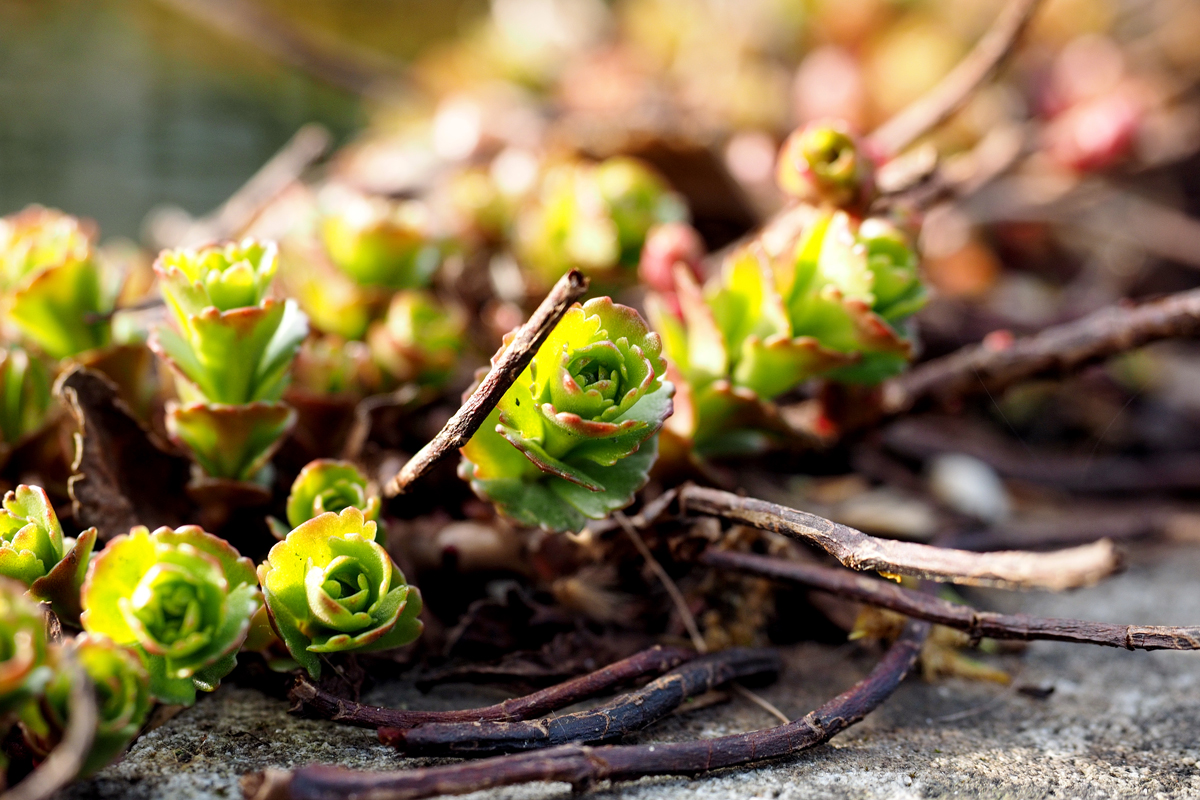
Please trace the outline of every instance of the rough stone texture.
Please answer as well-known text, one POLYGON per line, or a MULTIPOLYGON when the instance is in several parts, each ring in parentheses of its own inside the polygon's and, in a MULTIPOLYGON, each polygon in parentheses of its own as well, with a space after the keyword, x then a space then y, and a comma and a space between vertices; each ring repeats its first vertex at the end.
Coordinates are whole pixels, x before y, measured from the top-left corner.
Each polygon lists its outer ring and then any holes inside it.
MULTIPOLYGON (((954 679, 931 685, 912 678, 885 707, 825 747, 766 765, 694 779, 652 779, 594 790, 593 800, 673 800, 685 798, 890 798, 968 796, 997 797, 1200 797, 1200 653, 1140 653, 1065 644, 1034 643, 1024 655, 995 659, 1016 674, 1015 686, 1054 687, 1051 696, 1039 701, 1009 688, 954 679)), ((237 798, 239 775, 263 768, 327 761, 377 770, 431 762, 399 759, 377 743, 372 732, 289 717, 284 704, 247 688, 225 687, 138 741, 125 760, 63 794, 70 798, 237 798)), ((1186 624, 1200 621, 1200 548, 1186 545, 1140 545, 1127 572, 1099 587, 1066 595, 973 595, 977 601, 1002 610, 1148 624, 1186 624)), ((800 715, 850 685, 872 667, 873 654, 860 648, 807 645, 788 649, 786 674, 762 694, 790 715, 800 715)), ((716 736, 774 724, 769 715, 742 699, 672 717, 642 736, 662 740, 716 736)), ((444 686, 424 696, 397 682, 379 689, 369 700, 430 708, 471 706, 494 701, 502 695, 480 687, 444 686)), ((469 795, 474 800, 567 798, 566 784, 542 784, 469 795)))

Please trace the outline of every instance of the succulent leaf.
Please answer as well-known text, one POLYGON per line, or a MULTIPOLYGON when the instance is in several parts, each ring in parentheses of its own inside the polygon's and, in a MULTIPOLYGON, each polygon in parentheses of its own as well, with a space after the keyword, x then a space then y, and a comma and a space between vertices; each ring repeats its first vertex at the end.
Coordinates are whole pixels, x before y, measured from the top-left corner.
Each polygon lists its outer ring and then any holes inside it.
POLYGON ((352 462, 323 459, 318 459, 309 463, 302 469, 293 483, 287 501, 287 519, 292 529, 326 512, 340 512, 351 505, 361 510, 367 520, 378 520, 381 503, 380 497, 369 490, 367 478, 352 462))
POLYGON ((8 716, 28 705, 31 700, 41 693, 52 672, 47 663, 47 646, 44 615, 38 607, 23 595, 24 587, 12 581, 0 578, 0 724, 6 721, 8 716))
POLYGON ((120 645, 135 649, 144 659, 150 675, 149 692, 161 702, 189 705, 195 701, 195 690, 212 691, 236 664, 235 656, 247 635, 250 619, 261 603, 252 563, 223 540, 193 525, 176 529, 160 528, 152 533, 142 526, 112 540, 93 562, 83 588, 83 626, 86 632, 106 636, 120 645))
POLYGON ((182 405, 170 401, 167 405, 166 426, 172 441, 188 449, 197 463, 211 477, 244 480, 252 480, 280 446, 284 437, 296 424, 296 411, 282 402, 257 402, 240 405, 212 403, 193 403, 182 405))
POLYGON ((638 313, 603 296, 569 310, 463 451, 460 473, 481 497, 492 500, 502 512, 521 522, 540 525, 550 530, 580 530, 588 518, 599 519, 631 503, 635 492, 643 486, 657 451, 653 438, 672 411, 673 386, 663 379, 667 371, 658 334, 651 333, 638 313))
POLYGON ((395 289, 426 287, 442 260, 442 248, 432 234, 428 209, 419 201, 391 202, 382 198, 332 191, 323 199, 325 207, 320 226, 321 237, 330 258, 341 270, 363 286, 377 286, 395 289))
POLYGON ((389 306, 386 319, 372 326, 368 334, 368 344, 377 363, 386 373, 399 382, 412 382, 434 387, 444 384, 452 375, 464 346, 467 323, 465 315, 459 307, 442 305, 431 293, 418 290, 404 290, 396 293, 389 306))
POLYGON ((5 494, 0 512, 0 575, 19 582, 28 587, 28 595, 37 600, 51 603, 56 613, 68 620, 77 620, 80 612, 80 590, 97 534, 95 527, 87 529, 76 539, 64 538, 60 524, 48 497, 41 487, 22 484, 5 494))
POLYGON ((43 364, 21 348, 0 349, 0 432, 6 445, 13 446, 27 435, 39 429, 45 420, 50 403, 50 391, 48 374, 43 364))
POLYGON ((338 513, 326 512, 299 525, 271 550, 267 560, 257 568, 272 625, 293 658, 315 678, 322 672, 319 654, 349 651, 371 652, 402 646, 418 638, 423 627, 418 618, 422 606, 419 590, 407 584, 403 575, 382 546, 375 541, 377 524, 352 505, 338 513))

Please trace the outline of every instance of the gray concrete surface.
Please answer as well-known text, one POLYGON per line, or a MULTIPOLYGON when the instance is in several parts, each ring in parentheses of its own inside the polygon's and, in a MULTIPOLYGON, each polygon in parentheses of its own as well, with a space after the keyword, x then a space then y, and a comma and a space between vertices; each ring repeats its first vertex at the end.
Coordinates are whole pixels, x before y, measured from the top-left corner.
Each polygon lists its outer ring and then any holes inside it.
MULTIPOLYGON (((1138 653, 1074 645, 1035 642, 1023 656, 1004 656, 994 662, 1016 672, 1015 685, 1054 687, 1051 696, 1039 701, 1009 688, 954 679, 931 685, 911 678, 882 709, 823 748, 768 764, 692 779, 651 779, 593 790, 590 800, 665 800, 733 798, 889 798, 976 797, 1037 798, 1200 797, 1200 653, 1138 653)), ((287 716, 284 704, 251 690, 227 686, 138 741, 124 760, 62 794, 64 798, 167 798, 185 800, 240 797, 239 776, 263 768, 330 762, 361 768, 392 769, 424 763, 398 758, 377 743, 373 733, 287 716)), ((1065 595, 989 593, 975 597, 996 609, 1144 624, 1200 624, 1200 547, 1193 545, 1141 545, 1132 552, 1128 571, 1101 586, 1065 595)), ((852 684, 872 667, 872 654, 855 648, 806 645, 787 649, 787 668, 779 683, 760 692, 789 715, 800 715, 852 684)), ((771 716, 736 697, 731 702, 672 717, 641 735, 642 741, 710 737, 773 725, 771 716)), ((443 686, 425 696, 398 682, 379 689, 369 700, 425 708, 470 706, 497 700, 503 695, 479 687, 443 686)), ((472 800, 527 800, 570 797, 566 784, 541 784, 469 795, 472 800)))

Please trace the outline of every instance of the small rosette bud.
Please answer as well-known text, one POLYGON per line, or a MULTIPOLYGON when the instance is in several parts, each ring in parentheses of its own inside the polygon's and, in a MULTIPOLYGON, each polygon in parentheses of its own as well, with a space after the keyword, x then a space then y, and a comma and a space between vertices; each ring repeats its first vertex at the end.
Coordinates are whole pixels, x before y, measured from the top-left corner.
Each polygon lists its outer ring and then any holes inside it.
POLYGON ((83 589, 83 630, 107 637, 118 644, 136 650, 144 659, 150 675, 149 691, 160 702, 187 705, 194 703, 196 690, 213 691, 236 664, 236 655, 248 633, 250 618, 262 603, 251 560, 241 557, 227 542, 194 526, 158 529, 152 533, 140 526, 112 540, 91 564, 83 589))
POLYGON ((320 225, 320 235, 329 257, 337 267, 359 284, 394 289, 426 287, 443 259, 442 246, 434 235, 430 213, 424 204, 418 201, 393 202, 379 197, 369 197, 350 192, 330 189, 322 198, 324 207, 320 225))
POLYGON ((579 530, 589 518, 600 519, 632 502, 634 493, 644 485, 657 452, 655 435, 672 411, 673 385, 663 380, 666 370, 659 336, 649 330, 638 313, 603 296, 569 310, 481 428, 464 448, 460 473, 481 497, 492 500, 503 512, 521 522, 554 530, 579 530))
POLYGON ((598 164, 582 163, 559 164, 545 171, 536 199, 522 211, 517 222, 516 251, 519 261, 532 269, 547 283, 555 281, 573 267, 599 278, 620 278, 622 271, 636 267, 648 232, 655 224, 685 220, 687 216, 686 206, 681 197, 670 190, 665 181, 643 163, 627 157, 614 157, 598 164))
POLYGON ((62 652, 67 651, 91 681, 95 693, 98 718, 91 747, 79 772, 79 777, 88 777, 103 768, 120 755, 141 729, 147 719, 152 702, 149 690, 149 675, 138 654, 103 637, 84 634, 64 643, 56 659, 56 669, 34 714, 28 715, 22 724, 26 741, 37 755, 44 757, 61 741, 69 723, 74 671, 66 668, 62 652))
POLYGON ((362 511, 366 520, 373 521, 378 519, 381 505, 380 497, 369 489, 367 479, 355 465, 347 461, 319 459, 309 463, 302 469, 292 485, 287 502, 287 520, 292 529, 307 521, 327 512, 339 513, 345 508, 354 507, 362 511))
POLYGON ((262 586, 271 623, 292 657, 316 679, 321 673, 320 655, 348 651, 371 652, 407 645, 418 638, 424 627, 418 618, 422 606, 419 590, 407 584, 403 575, 382 546, 376 542, 377 523, 366 519, 360 509, 350 506, 338 513, 328 512, 302 523, 271 549, 267 560, 259 566, 258 577, 262 586))
POLYGON ((41 487, 20 485, 5 494, 0 512, 0 575, 19 582, 28 588, 28 595, 37 600, 51 603, 55 612, 68 621, 77 621, 80 613, 80 591, 97 535, 95 527, 83 531, 77 539, 64 538, 60 524, 48 497, 41 487))
POLYGON ((793 132, 781 148, 777 165, 777 183, 783 192, 801 201, 843 208, 862 208, 869 202, 873 187, 874 167, 862 144, 843 123, 836 121, 823 121, 809 124, 793 132))
POLYGON ((109 344, 111 330, 105 315, 112 307, 111 293, 106 291, 102 274, 94 253, 95 228, 61 212, 31 205, 20 213, 0 219, 0 278, 6 293, 4 305, 7 315, 25 338, 56 360, 109 344))
POLYGON ((467 323, 465 315, 459 307, 444 305, 428 292, 417 290, 400 291, 393 297, 385 320, 374 325, 368 335, 368 343, 376 363, 397 382, 414 382, 424 386, 439 387, 451 377, 464 346, 467 323))

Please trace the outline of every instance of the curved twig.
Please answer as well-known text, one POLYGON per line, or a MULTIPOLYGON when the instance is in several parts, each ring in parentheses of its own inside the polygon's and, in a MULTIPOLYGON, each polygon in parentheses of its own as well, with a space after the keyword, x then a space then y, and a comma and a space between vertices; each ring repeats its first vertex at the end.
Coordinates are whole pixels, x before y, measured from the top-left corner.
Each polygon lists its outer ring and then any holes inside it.
POLYGON ((324 691, 301 673, 290 695, 291 699, 324 718, 360 727, 400 729, 428 723, 511 721, 530 719, 600 694, 615 686, 648 674, 662 673, 696 657, 696 652, 683 648, 655 646, 595 671, 527 695, 482 708, 444 711, 425 711, 383 708, 366 705, 343 699, 324 691))
POLYGON ((40 766, 14 787, 0 795, 0 800, 45 800, 71 782, 78 774, 91 749, 98 720, 98 712, 92 683, 85 671, 72 654, 64 651, 63 658, 68 660, 65 667, 71 671, 70 715, 62 740, 54 748, 40 766))
POLYGON ((414 455, 388 483, 384 493, 389 497, 404 493, 410 484, 427 474, 437 462, 450 453, 466 444, 507 390, 522 372, 571 305, 586 292, 589 280, 576 270, 571 270, 559 280, 502 354, 499 361, 455 414, 429 443, 414 455))
POLYGON ((638 690, 624 694, 596 708, 529 721, 434 723, 407 729, 380 729, 380 740, 409 755, 487 755, 545 748, 570 743, 595 743, 609 741, 644 728, 675 710, 687 699, 703 694, 733 680, 779 672, 782 663, 774 650, 735 648, 697 658, 672 670, 638 690))
POLYGON ((1010 0, 989 29, 965 58, 932 89, 890 119, 868 136, 868 142, 875 151, 889 157, 898 154, 965 104, 975 90, 994 73, 1012 52, 1039 5, 1040 0, 1010 0))
POLYGON ((963 584, 1060 590, 1090 585, 1115 571, 1121 565, 1113 544, 1107 540, 1047 553, 1016 551, 981 553, 950 549, 910 542, 880 539, 816 515, 757 499, 743 497, 727 492, 689 484, 681 488, 679 498, 681 511, 715 516, 769 531, 784 534, 818 546, 850 569, 908 575, 938 581, 963 584))
POLYGON ((1010 640, 1049 640, 1114 647, 1132 650, 1200 650, 1200 626, 1142 626, 986 612, 914 591, 886 581, 842 570, 740 552, 708 550, 698 558, 702 564, 791 582, 963 631, 975 639, 987 638, 1010 640))
POLYGON ((252 800, 330 800, 349 796, 369 797, 373 800, 412 800, 444 794, 462 794, 494 787, 541 781, 561 781, 581 789, 602 780, 630 780, 651 775, 696 774, 792 754, 822 744, 875 709, 895 691, 915 661, 931 627, 925 622, 911 622, 868 677, 799 720, 767 730, 710 739, 668 743, 595 747, 566 745, 541 751, 490 758, 466 763, 394 772, 365 773, 329 766, 311 766, 292 772, 273 770, 249 776, 242 785, 246 796, 252 800))
POLYGON ((996 392, 1017 382, 1043 373, 1069 371, 1088 363, 1162 339, 1194 335, 1200 331, 1200 289, 1194 289, 1137 305, 1122 304, 1104 308, 1078 320, 1050 327, 1034 335, 1015 340, 1005 346, 987 343, 968 346, 946 356, 926 362, 882 384, 882 409, 886 414, 900 414, 912 408, 922 399, 930 398, 942 403, 980 391, 996 392))

